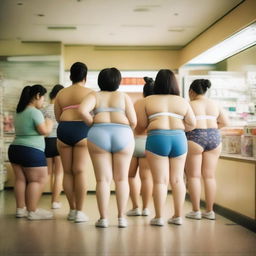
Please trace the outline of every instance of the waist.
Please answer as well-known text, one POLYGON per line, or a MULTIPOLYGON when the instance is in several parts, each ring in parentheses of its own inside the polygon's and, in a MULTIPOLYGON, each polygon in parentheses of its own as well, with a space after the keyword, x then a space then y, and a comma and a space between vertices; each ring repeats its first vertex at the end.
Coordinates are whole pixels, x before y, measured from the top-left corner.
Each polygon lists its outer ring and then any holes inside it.
POLYGON ((130 126, 126 124, 114 123, 95 123, 91 126, 94 127, 119 127, 117 126, 127 128, 131 129, 131 128, 130 126))
POLYGON ((174 130, 168 129, 170 130, 160 129, 154 129, 156 130, 152 130, 148 131, 148 136, 153 135, 160 135, 158 134, 163 135, 173 135, 171 136, 176 135, 185 134, 184 130, 176 129, 178 130, 174 130))

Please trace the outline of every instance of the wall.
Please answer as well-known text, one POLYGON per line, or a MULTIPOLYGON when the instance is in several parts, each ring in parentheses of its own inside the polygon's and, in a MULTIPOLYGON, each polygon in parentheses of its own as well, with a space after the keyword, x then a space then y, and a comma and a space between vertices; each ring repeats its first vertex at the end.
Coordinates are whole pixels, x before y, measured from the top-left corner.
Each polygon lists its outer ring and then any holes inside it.
POLYGON ((85 62, 90 70, 101 70, 102 68, 114 66, 121 70, 157 70, 161 68, 177 69, 179 60, 179 51, 177 50, 160 49, 140 48, 137 50, 133 47, 125 49, 121 49, 112 47, 104 47, 85 46, 65 45, 63 50, 64 54, 64 66, 65 70, 69 70, 70 66, 77 61, 85 62))

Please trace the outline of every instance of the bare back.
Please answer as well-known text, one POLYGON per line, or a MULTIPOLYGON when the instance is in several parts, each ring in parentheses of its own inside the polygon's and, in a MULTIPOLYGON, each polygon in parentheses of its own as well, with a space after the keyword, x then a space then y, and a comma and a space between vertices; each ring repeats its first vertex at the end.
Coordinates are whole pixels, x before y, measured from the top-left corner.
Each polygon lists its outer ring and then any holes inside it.
POLYGON ((220 128, 219 127, 218 123, 225 122, 227 118, 221 110, 216 102, 212 100, 205 97, 201 97, 203 98, 196 99, 190 102, 190 104, 194 112, 197 119, 196 126, 197 129, 218 128, 220 128), (216 117, 214 120, 214 118, 210 119, 200 119, 201 116, 205 116, 216 117))
POLYGON ((81 116, 77 109, 77 108, 85 97, 87 95, 92 92, 92 90, 79 85, 70 85, 72 86, 63 89, 59 92, 56 98, 55 103, 55 113, 57 121, 78 121, 82 120, 81 116), (70 107, 71 106, 78 106, 73 108, 71 108, 73 107, 66 109, 63 108, 70 107))
POLYGON ((155 117, 149 120, 148 130, 161 129, 179 129, 184 130, 190 126, 194 128, 195 118, 191 108, 186 100, 179 96, 173 95, 154 95, 148 96, 145 100, 145 110, 148 117, 153 114, 167 112, 182 116, 184 119, 182 120, 175 117, 164 115, 155 117))

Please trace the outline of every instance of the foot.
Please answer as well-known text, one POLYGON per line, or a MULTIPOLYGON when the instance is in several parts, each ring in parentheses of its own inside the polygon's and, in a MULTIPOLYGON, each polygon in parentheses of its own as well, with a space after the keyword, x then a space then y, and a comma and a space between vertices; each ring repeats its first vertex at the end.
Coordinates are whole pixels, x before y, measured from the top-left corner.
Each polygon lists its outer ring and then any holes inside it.
POLYGON ((182 217, 173 217, 169 219, 168 222, 169 224, 182 225, 183 221, 182 222, 182 217))
POLYGON ((62 206, 60 202, 52 202, 52 209, 60 209, 61 207, 62 206))
POLYGON ((128 225, 127 220, 124 218, 118 218, 118 227, 121 228, 126 228, 128 225))
POLYGON ((28 213, 26 207, 22 207, 24 208, 17 208, 16 211, 16 218, 21 218, 29 216, 28 215, 28 213))
POLYGON ((108 220, 106 219, 101 219, 97 220, 97 222, 95 224, 96 227, 103 228, 107 228, 109 224, 108 225, 108 220))
POLYGON ((201 211, 192 211, 188 213, 184 216, 187 218, 199 220, 203 217, 202 216, 201 211))
POLYGON ((164 226, 164 222, 162 218, 153 218, 152 220, 151 218, 150 225, 157 226, 164 226))
POLYGON ((46 220, 53 219, 53 213, 49 211, 42 209, 38 209, 35 211, 29 211, 28 213, 28 217, 26 217, 30 220, 46 220))
POLYGON ((144 208, 142 212, 142 216, 149 216, 150 214, 150 210, 148 208, 144 208))
POLYGON ((141 216, 141 214, 142 214, 140 209, 138 208, 133 209, 129 210, 126 214, 128 216, 141 216))
POLYGON ((208 212, 202 213, 202 217, 210 220, 215 220, 215 215, 214 211, 212 211, 208 212))
POLYGON ((81 211, 76 211, 76 214, 74 222, 76 223, 85 222, 89 221, 89 217, 84 213, 81 211))
POLYGON ((67 215, 67 220, 72 221, 74 221, 76 216, 76 210, 75 209, 71 209, 69 212, 68 217, 67 215))

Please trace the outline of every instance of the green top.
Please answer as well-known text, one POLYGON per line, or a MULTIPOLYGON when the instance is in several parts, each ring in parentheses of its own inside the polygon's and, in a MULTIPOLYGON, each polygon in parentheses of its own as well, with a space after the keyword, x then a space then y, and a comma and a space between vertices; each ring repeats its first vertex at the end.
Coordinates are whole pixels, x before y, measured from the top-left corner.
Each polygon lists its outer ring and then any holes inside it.
POLYGON ((45 147, 45 145, 44 136, 39 134, 36 128, 36 126, 42 124, 44 121, 44 117, 41 111, 34 107, 28 107, 23 111, 21 112, 16 114, 14 120, 15 131, 16 135, 14 140, 11 145, 19 145, 31 147, 44 151, 45 147))

